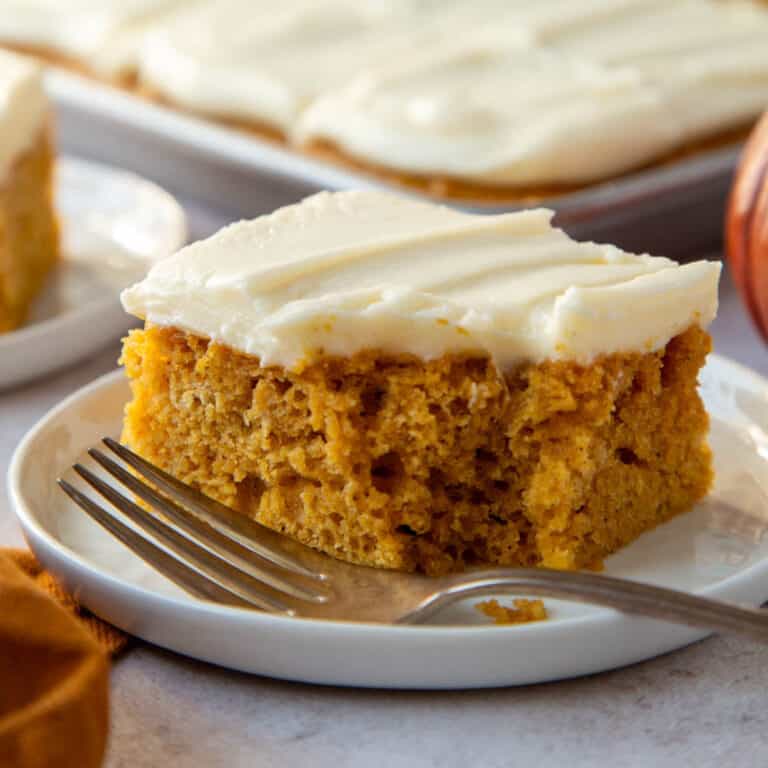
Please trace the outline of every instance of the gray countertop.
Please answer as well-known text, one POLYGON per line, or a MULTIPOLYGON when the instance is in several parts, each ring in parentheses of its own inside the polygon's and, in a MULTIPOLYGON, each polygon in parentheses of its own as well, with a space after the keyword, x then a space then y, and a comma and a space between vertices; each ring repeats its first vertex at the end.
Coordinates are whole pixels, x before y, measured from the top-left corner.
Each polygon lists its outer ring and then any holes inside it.
MULTIPOLYGON (((734 639, 713 638, 669 655, 628 668, 582 679, 522 688, 469 692, 414 693, 352 690, 292 684, 230 672, 146 646, 135 647, 115 664, 112 689, 112 730, 108 768, 139 768, 161 766, 249 768, 253 766, 458 766, 534 766, 538 768, 596 766, 758 766, 768 764, 768 650, 734 639)), ((27 428, 63 397, 116 365, 118 340, 94 358, 49 378, 0 394, 0 470, 4 477, 13 449, 27 428)), ((716 350, 768 375, 768 353, 749 324, 730 280, 723 280, 720 314, 713 328, 716 350)), ((0 496, 0 545, 20 544, 22 539, 4 492, 0 496)), ((193 231, 197 236, 218 227, 219 217, 195 211, 193 231)))

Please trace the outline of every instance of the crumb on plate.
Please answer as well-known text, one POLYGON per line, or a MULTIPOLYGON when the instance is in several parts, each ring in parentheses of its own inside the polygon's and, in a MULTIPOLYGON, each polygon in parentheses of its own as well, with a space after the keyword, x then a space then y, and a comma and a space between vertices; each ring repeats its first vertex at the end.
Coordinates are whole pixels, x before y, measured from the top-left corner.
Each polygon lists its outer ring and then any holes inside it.
POLYGON ((542 600, 538 599, 532 599, 518 598, 513 601, 514 607, 501 605, 495 598, 475 604, 476 609, 493 620, 497 625, 527 623, 537 621, 542 621, 548 619, 548 612, 542 600))

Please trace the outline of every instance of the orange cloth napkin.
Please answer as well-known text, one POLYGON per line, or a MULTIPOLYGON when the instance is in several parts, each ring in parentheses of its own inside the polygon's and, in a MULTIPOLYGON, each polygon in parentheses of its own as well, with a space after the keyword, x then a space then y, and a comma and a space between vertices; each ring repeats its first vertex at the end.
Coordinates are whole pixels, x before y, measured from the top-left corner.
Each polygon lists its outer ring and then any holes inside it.
POLYGON ((108 731, 109 654, 121 650, 128 640, 124 635, 81 609, 51 576, 42 569, 30 553, 17 550, 0 550, 0 767, 8 768, 96 768, 102 764, 108 731))

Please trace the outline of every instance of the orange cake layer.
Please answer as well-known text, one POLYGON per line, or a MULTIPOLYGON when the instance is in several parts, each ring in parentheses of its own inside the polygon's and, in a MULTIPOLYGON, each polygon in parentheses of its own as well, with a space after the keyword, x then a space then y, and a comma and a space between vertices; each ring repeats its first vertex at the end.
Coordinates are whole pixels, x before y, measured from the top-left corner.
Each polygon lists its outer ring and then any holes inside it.
POLYGON ((486 356, 449 354, 434 360, 364 351, 347 357, 318 357, 298 369, 261 365, 258 358, 182 330, 149 325, 126 338, 123 357, 134 395, 126 410, 123 440, 147 459, 227 505, 338 558, 379 567, 439 573, 478 563, 576 568, 598 566, 603 558, 672 516, 686 510, 707 492, 712 481, 711 456, 706 441, 708 419, 697 390, 697 375, 711 346, 708 333, 694 325, 658 351, 608 354, 585 366, 563 360, 521 364, 502 375, 486 356))
POLYGON ((55 158, 50 129, 46 128, 31 147, 15 160, 6 178, 0 181, 0 332, 9 331, 17 327, 25 320, 31 303, 40 291, 47 276, 58 260, 59 252, 58 227, 53 205, 53 178, 55 158))

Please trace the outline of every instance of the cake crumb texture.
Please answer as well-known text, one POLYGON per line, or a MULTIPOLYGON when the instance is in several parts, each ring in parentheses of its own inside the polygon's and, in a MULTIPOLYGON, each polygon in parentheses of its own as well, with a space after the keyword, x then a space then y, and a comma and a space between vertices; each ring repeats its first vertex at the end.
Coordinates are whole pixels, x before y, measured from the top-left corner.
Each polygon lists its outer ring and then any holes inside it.
POLYGON ((502 625, 527 623, 546 620, 548 616, 547 610, 542 600, 538 599, 531 599, 519 598, 513 600, 513 606, 503 606, 495 599, 479 602, 475 607, 483 614, 493 620, 495 624, 502 625))
POLYGON ((502 376, 488 357, 449 355, 433 360, 367 351, 343 358, 317 356, 298 370, 260 366, 259 359, 178 329, 152 326, 130 333, 122 355, 134 394, 125 414, 123 440, 146 458, 214 498, 267 525, 341 559, 381 567, 438 574, 477 564, 565 568, 598 567, 603 558, 674 515, 687 510, 708 491, 712 480, 711 455, 706 442, 708 419, 697 390, 697 375, 710 348, 710 335, 695 325, 656 352, 608 354, 585 366, 563 361, 523 364, 502 376))
POLYGON ((6 178, 0 180, 0 333, 9 331, 21 325, 27 317, 30 305, 41 289, 48 274, 59 259, 58 227, 53 205, 53 183, 54 153, 50 132, 47 128, 28 151, 18 157, 6 178))

